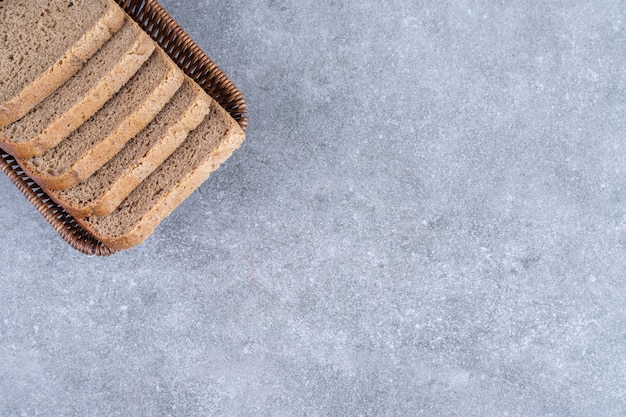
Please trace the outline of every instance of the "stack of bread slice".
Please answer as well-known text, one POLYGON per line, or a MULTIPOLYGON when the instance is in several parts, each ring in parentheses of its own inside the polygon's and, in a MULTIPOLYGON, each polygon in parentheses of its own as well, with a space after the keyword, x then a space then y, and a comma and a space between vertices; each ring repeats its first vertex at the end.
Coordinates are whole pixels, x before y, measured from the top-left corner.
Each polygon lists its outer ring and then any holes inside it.
POLYGON ((239 147, 245 136, 237 122, 176 65, 113 0, 4 0, 0 2, 0 147, 15 157, 22 169, 57 203, 73 216, 82 227, 112 249, 126 249, 144 241, 162 220, 207 179, 209 175, 239 147))

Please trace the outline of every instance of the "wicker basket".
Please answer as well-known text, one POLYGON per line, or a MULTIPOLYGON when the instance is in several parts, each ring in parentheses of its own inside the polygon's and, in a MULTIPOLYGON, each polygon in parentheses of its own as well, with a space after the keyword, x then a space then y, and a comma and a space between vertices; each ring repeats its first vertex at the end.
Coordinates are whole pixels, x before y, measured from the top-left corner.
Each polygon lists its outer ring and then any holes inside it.
MULTIPOLYGON (((229 112, 245 131, 248 124, 247 106, 242 94, 228 78, 180 27, 156 0, 115 0, 119 5, 141 26, 174 61, 188 75, 229 112)), ((106 256, 117 252, 99 241, 79 226, 71 215, 49 198, 36 183, 23 172, 13 157, 0 149, 0 168, 53 227, 65 241, 80 252, 90 255, 106 256)))

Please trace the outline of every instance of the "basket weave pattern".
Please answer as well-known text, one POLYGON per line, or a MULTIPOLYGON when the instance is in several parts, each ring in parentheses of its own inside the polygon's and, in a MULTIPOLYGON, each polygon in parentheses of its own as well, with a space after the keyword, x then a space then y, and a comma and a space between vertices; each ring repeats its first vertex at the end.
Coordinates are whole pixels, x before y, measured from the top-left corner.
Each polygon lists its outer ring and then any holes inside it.
MULTIPOLYGON (((183 71, 195 81, 227 111, 245 131, 248 125, 248 112, 244 97, 232 82, 182 29, 156 0, 115 0, 126 12, 126 13, 138 23, 174 61, 183 71)), ((0 149, 0 168, 67 243, 79 251, 89 255, 106 256, 117 252, 103 244, 79 226, 71 215, 48 197, 36 183, 25 174, 12 156, 0 149)))

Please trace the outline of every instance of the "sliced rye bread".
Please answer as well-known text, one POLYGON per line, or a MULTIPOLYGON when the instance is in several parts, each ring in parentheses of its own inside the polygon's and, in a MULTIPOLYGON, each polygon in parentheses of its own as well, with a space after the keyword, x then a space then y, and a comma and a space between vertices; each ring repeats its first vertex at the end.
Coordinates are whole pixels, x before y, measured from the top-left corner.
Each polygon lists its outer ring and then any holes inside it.
POLYGON ((55 146, 100 109, 138 70, 154 51, 156 45, 143 30, 128 18, 123 28, 118 32, 68 81, 18 121, 0 129, 0 146, 15 157, 26 158, 41 155, 55 146))
POLYGON ((172 97, 183 83, 185 78, 184 74, 162 50, 157 48, 148 60, 125 86, 93 116, 56 146, 42 155, 26 159, 15 158, 27 174, 41 186, 50 190, 60 190, 72 187, 85 180, 99 169, 124 147, 127 142, 149 124, 172 97))
POLYGON ((64 83, 83 66, 86 61, 123 25, 125 13, 113 0, 5 0, 0 3, 0 126, 5 126, 14 121, 19 119, 64 83))
POLYGON ((172 99, 149 125, 126 144, 124 148, 112 159, 95 173, 80 184, 66 190, 54 191, 46 190, 48 195, 75 217, 104 216, 109 214, 149 175, 185 140, 189 132, 198 126, 209 111, 212 99, 194 82, 187 78, 185 83, 172 99))
POLYGON ((246 136, 239 126, 221 106, 213 101, 210 111, 200 126, 190 133, 187 138, 171 156, 133 191, 114 212, 107 216, 97 217, 75 218, 80 225, 109 247, 119 250, 126 249, 141 243, 151 234, 161 221, 197 189, 221 163, 225 161, 240 145, 246 136))

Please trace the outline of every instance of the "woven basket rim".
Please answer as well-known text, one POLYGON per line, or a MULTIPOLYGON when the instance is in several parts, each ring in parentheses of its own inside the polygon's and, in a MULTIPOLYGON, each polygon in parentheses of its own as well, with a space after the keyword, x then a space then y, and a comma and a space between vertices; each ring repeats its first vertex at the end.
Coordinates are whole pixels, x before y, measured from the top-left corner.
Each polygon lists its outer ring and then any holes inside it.
MULTIPOLYGON (((122 8, 166 52, 181 69, 221 105, 238 123, 245 132, 248 126, 248 111, 247 104, 243 95, 226 75, 191 38, 156 0, 115 0, 122 8)), ((38 184, 26 175, 12 156, 0 148, 0 168, 45 219, 69 245, 80 252, 88 255, 107 256, 118 252, 103 244, 81 227, 70 214, 48 197, 38 184)))

